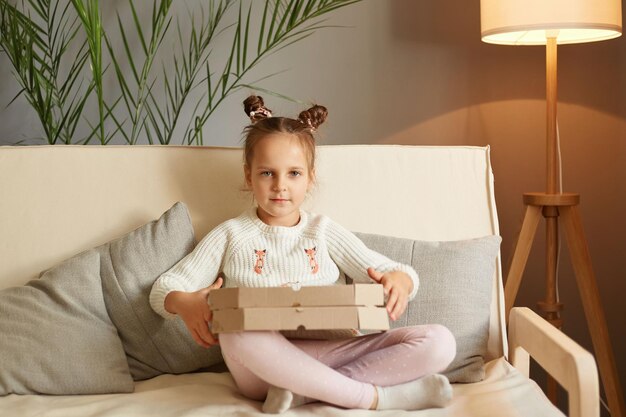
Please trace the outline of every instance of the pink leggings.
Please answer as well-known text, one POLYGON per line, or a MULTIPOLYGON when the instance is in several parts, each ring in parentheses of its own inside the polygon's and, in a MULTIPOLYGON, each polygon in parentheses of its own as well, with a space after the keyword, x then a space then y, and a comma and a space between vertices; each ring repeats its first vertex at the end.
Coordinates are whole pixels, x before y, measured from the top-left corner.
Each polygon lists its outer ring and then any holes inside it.
POLYGON ((441 325, 422 325, 394 329, 387 332, 340 340, 303 340, 287 339, 278 332, 255 332, 221 333, 219 339, 224 359, 234 379, 242 394, 252 399, 264 400, 270 385, 287 389, 297 394, 346 408, 368 409, 375 398, 373 385, 384 386, 394 385, 414 380, 425 375, 444 371, 456 354, 456 343, 450 331, 441 325))

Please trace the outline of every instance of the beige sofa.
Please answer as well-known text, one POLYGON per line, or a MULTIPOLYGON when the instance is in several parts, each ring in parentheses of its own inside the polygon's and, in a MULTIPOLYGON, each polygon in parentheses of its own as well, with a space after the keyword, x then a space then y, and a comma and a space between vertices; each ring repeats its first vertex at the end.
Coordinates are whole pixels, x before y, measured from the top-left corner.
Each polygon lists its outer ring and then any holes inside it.
MULTIPOLYGON (((241 212, 251 204, 251 197, 243 190, 241 153, 239 149, 203 147, 115 146, 45 146, 37 147, 0 147, 0 287, 6 293, 84 250, 102 245, 156 219, 179 200, 188 207, 196 240, 220 222, 241 212)), ((424 147, 368 145, 319 147, 318 184, 308 208, 323 213, 356 232, 430 242, 462 242, 499 233, 488 147, 424 147)), ((598 381, 594 357, 526 308, 514 308, 506 334, 499 255, 490 261, 492 274, 488 277, 489 301, 482 306, 488 312, 484 349, 480 356, 484 378, 478 382, 454 384, 454 401, 447 408, 414 412, 345 410, 316 402, 288 412, 286 416, 324 415, 329 416, 555 416, 562 415, 545 397, 538 386, 528 378, 528 352, 551 373, 569 393, 569 415, 580 417, 599 416, 598 381)), ((10 394, 0 397, 0 416, 156 416, 261 415, 261 404, 240 396, 229 373, 192 372, 175 375, 166 373, 130 383, 132 392, 73 395, 10 394)), ((7 363, 7 352, 0 352, 0 386, 7 381, 1 367, 28 371, 35 359, 10 352, 21 363, 7 363)), ((64 351, 58 346, 48 345, 44 354, 61 359, 64 351)), ((55 381, 54 370, 38 367, 31 370, 55 381)), ((28 345, 28 340, 7 330, 1 336, 28 345)), ((472 321, 475 313, 472 308, 459 313, 472 321)), ((37 317, 37 326, 50 326, 45 317, 37 317)), ((464 297, 464 285, 450 297, 464 297)), ((103 377, 95 371, 89 377, 94 382, 103 377)), ((86 339, 99 337, 95 330, 84 335, 86 339)), ((77 363, 64 366, 80 368, 86 364, 77 363)), ((55 383, 65 386, 60 375, 55 383)), ((7 318, 0 316, 0 329, 7 318)), ((422 274, 422 282, 429 279, 428 274, 422 274)), ((423 242, 425 248, 439 248, 423 242)))

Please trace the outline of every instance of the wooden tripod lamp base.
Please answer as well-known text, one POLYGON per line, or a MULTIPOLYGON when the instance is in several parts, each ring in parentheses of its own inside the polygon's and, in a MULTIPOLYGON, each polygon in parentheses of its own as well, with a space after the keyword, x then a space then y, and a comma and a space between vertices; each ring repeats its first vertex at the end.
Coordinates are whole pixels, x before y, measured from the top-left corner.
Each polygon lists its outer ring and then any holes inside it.
POLYGON ((618 375, 596 279, 593 270, 587 243, 578 206, 580 198, 579 194, 571 193, 550 194, 546 193, 527 193, 523 196, 526 209, 521 229, 511 262, 505 286, 505 309, 507 322, 518 291, 540 218, 544 216, 546 224, 546 299, 538 304, 540 309, 544 312, 547 320, 560 329, 563 322, 559 314, 563 307, 557 298, 556 263, 558 252, 558 231, 559 219, 562 220, 572 263, 599 369, 612 417, 626 417, 626 410, 618 375))

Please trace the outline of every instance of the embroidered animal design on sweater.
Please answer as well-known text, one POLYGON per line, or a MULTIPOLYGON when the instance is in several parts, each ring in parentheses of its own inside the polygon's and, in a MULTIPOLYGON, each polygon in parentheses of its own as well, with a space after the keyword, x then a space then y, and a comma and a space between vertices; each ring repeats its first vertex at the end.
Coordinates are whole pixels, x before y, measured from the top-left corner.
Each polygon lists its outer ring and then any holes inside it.
POLYGON ((315 260, 316 251, 316 247, 312 247, 314 248, 306 249, 305 247, 304 251, 308 257, 309 259, 309 263, 311 271, 312 274, 316 274, 319 270, 319 265, 316 259, 315 260))
POLYGON ((254 272, 258 274, 261 274, 264 266, 266 251, 266 249, 260 250, 256 250, 255 248, 255 252, 256 258, 254 268, 254 272))

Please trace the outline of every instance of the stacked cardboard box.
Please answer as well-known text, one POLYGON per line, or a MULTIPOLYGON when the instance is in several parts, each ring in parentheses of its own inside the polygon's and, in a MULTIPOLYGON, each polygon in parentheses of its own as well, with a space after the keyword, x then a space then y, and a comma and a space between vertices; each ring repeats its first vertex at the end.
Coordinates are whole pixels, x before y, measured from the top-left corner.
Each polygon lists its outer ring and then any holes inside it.
POLYGON ((209 301, 213 313, 212 332, 217 333, 250 330, 295 330, 299 329, 314 330, 350 329, 385 330, 389 329, 388 315, 384 306, 384 292, 381 284, 356 284, 348 285, 305 287, 295 290, 290 287, 264 288, 223 288, 210 292, 209 301))

